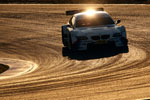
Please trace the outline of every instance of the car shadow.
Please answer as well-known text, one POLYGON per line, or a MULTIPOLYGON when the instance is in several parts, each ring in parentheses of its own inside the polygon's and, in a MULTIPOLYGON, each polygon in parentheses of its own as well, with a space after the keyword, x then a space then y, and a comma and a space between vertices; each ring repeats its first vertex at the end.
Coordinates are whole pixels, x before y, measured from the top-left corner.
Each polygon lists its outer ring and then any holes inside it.
POLYGON ((82 60, 96 59, 110 57, 123 53, 127 53, 129 52, 129 48, 128 47, 122 48, 109 47, 93 48, 89 50, 85 51, 72 51, 65 47, 63 47, 62 50, 62 55, 63 57, 67 57, 71 59, 82 60))

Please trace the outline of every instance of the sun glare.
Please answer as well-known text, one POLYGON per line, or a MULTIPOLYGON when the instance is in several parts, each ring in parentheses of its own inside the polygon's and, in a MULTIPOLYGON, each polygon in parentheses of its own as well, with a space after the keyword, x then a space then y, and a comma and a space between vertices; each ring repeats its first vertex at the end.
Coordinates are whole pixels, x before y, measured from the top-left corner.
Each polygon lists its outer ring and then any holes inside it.
POLYGON ((94 15, 96 11, 94 9, 90 9, 85 12, 88 16, 93 16, 94 15))

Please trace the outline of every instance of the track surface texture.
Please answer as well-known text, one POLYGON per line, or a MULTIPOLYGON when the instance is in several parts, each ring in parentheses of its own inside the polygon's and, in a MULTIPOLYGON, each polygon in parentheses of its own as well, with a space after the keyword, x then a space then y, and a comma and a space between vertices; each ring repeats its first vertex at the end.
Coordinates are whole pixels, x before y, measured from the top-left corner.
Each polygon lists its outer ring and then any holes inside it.
MULTIPOLYGON (((0 100, 134 100, 142 98, 150 98, 150 5, 47 5, 17 5, 0 5, 0 58, 3 59, 9 58, 10 59, 17 59, 23 61, 31 62, 37 65, 36 69, 30 72, 22 74, 9 78, 8 77, 0 80, 0 100), (129 52, 122 52, 110 49, 81 52, 75 52, 71 53, 66 51, 63 47, 61 40, 61 25, 66 24, 70 17, 65 15, 65 11, 71 9, 84 8, 88 7, 103 7, 115 20, 119 19, 123 20, 120 25, 125 25, 127 29, 127 33, 129 41, 129 52)), ((16 62, 12 62, 13 64, 16 62)))

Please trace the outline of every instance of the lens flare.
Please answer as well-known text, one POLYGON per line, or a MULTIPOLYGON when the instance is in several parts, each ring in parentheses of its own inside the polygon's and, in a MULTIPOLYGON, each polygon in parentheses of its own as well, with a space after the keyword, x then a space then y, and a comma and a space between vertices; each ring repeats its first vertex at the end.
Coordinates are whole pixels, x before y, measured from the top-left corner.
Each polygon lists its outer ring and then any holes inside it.
POLYGON ((85 15, 92 16, 94 15, 96 11, 94 9, 90 9, 85 12, 87 14, 85 15))

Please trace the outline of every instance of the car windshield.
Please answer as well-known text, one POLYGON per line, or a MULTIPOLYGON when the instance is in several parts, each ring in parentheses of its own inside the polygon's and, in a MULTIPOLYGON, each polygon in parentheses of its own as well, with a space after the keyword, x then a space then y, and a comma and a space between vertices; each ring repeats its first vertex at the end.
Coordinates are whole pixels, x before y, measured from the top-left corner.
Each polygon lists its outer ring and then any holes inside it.
POLYGON ((76 21, 76 27, 87 27, 102 26, 112 24, 114 24, 114 22, 111 17, 107 14, 96 14, 92 16, 83 15, 79 16, 77 16, 76 21))

